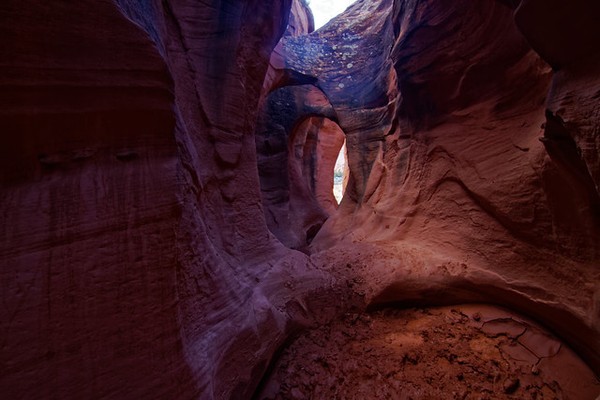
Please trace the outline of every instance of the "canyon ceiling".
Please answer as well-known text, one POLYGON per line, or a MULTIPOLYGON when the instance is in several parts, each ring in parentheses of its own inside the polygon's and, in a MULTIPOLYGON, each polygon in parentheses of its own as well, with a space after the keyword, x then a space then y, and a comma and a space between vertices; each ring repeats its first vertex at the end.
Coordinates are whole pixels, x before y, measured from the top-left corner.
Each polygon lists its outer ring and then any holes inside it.
POLYGON ((600 25, 600 3, 593 0, 359 0, 344 13, 314 33, 311 14, 303 0, 52 0, 4 0, 0 5, 0 185, 2 318, 0 391, 10 398, 107 398, 244 399, 258 396, 261 383, 283 348, 299 333, 326 325, 341 316, 389 306, 398 308, 490 303, 530 317, 573 349, 596 375, 600 372, 600 25), (339 207, 331 194, 333 166, 345 139, 348 161, 346 189, 339 207))

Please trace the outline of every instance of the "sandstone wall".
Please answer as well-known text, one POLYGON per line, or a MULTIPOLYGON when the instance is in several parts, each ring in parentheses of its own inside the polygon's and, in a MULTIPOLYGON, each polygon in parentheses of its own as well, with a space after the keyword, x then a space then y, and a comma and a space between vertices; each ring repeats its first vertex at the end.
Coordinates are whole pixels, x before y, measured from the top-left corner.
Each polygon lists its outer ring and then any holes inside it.
POLYGON ((525 2, 515 11, 515 2, 480 2, 366 1, 357 3, 322 31, 285 41, 288 67, 315 78, 330 102, 347 137, 350 176, 347 192, 338 212, 327 221, 311 245, 317 264, 327 265, 343 279, 356 274, 349 282, 368 304, 395 302, 403 304, 450 302, 486 299, 530 313, 575 345, 596 366, 599 359, 597 270, 599 262, 598 188, 594 182, 599 120, 595 111, 597 41, 589 40, 599 33, 584 17, 577 27, 568 22, 555 33, 551 27, 559 20, 585 11, 597 16, 595 5, 583 1, 563 16, 560 5, 525 2), (554 65, 557 57, 566 57, 568 61, 554 65))
POLYGON ((218 2, 213 5, 198 2, 92 1, 47 3, 32 1, 7 1, 0 5, 2 38, 2 146, 2 291, 3 295, 1 392, 13 398, 210 398, 249 397, 274 351, 285 338, 290 318, 285 304, 298 293, 312 288, 305 256, 287 251, 267 230, 261 206, 253 134, 262 87, 272 49, 286 28, 291 1, 258 1, 218 2))

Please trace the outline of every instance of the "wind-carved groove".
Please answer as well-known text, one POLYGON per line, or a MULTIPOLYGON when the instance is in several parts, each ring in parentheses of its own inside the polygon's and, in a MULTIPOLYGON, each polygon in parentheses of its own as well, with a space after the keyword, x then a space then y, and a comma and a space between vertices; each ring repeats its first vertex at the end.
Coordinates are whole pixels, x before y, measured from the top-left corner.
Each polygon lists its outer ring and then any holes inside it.
POLYGON ((532 237, 526 233, 530 223, 519 223, 511 219, 509 215, 501 211, 483 196, 478 194, 470 189, 461 179, 455 176, 446 176, 434 182, 433 187, 428 199, 431 199, 444 183, 453 183, 459 186, 468 197, 476 205, 489 216, 498 222, 498 223, 515 237, 524 240, 531 240, 532 237))
POLYGON ((175 15, 170 3, 168 0, 163 0, 162 2, 165 13, 165 21, 168 21, 173 31, 174 31, 183 51, 191 81, 194 86, 194 92, 197 104, 197 109, 203 122, 208 126, 212 126, 207 113, 204 109, 202 103, 199 89, 196 80, 197 72, 192 63, 189 56, 189 49, 186 43, 181 26, 175 15))

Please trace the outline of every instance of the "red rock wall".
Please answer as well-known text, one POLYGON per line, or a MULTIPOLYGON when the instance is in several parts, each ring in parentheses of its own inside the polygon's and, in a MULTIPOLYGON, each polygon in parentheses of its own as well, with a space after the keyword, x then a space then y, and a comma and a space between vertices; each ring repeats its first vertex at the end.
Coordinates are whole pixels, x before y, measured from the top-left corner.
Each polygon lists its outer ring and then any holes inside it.
POLYGON ((285 339, 289 320, 287 301, 315 286, 306 271, 306 257, 286 251, 268 232, 261 207, 253 132, 258 104, 271 51, 285 29, 290 2, 269 1, 221 2, 211 6, 196 2, 123 2, 65 2, 9 1, 0 5, 2 38, 1 119, 7 130, 2 136, 2 290, 4 301, 1 392, 12 398, 210 398, 249 397, 277 346, 285 339), (281 265, 293 265, 294 275, 281 265))
POLYGON ((524 1, 516 11, 516 22, 532 46, 555 69, 547 101, 543 142, 550 159, 544 166, 544 187, 549 196, 549 202, 552 210, 554 231, 562 246, 573 249, 573 253, 596 260, 600 258, 598 250, 600 217, 600 141, 598 116, 600 112, 600 30, 595 22, 600 14, 600 5, 594 2, 576 1, 567 7, 559 2, 524 1))
POLYGON ((191 396, 196 392, 182 350, 177 312, 176 231, 181 215, 177 184, 178 157, 174 131, 172 83, 167 67, 148 36, 134 25, 110 2, 70 2, 4 1, 0 7, 1 53, 0 79, 1 123, 1 231, 2 333, 0 390, 5 398, 133 398, 191 396))
MULTIPOLYGON (((543 15, 549 28, 562 10, 556 3, 540 15, 541 3, 523 4, 518 12, 516 25, 511 2, 359 2, 328 27, 309 36, 287 39, 288 67, 315 76, 332 105, 347 136, 350 177, 347 193, 338 212, 330 218, 312 244, 313 258, 344 278, 352 268, 350 283, 369 303, 402 302, 448 302, 488 299, 530 313, 568 340, 597 367, 599 360, 596 269, 599 264, 598 190, 594 183, 599 121, 595 112, 595 48, 587 40, 578 54, 588 55, 572 65, 585 65, 584 73, 575 73, 575 66, 553 71, 539 56, 550 58, 547 51, 562 51, 547 36, 551 30, 531 19, 543 15), (570 123, 552 117, 559 101, 570 123)), ((590 26, 572 30, 594 38, 598 30, 590 26)), ((575 13, 596 10, 588 1, 575 13)))

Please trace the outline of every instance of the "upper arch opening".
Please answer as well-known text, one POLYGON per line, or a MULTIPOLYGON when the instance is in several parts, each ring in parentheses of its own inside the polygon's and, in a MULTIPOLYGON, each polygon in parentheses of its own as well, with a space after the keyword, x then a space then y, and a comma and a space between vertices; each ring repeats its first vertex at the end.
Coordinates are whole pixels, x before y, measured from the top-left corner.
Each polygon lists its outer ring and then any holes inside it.
POLYGON ((332 19, 343 12, 352 4, 356 2, 356 0, 306 0, 314 16, 314 29, 317 30, 326 24, 332 19))

